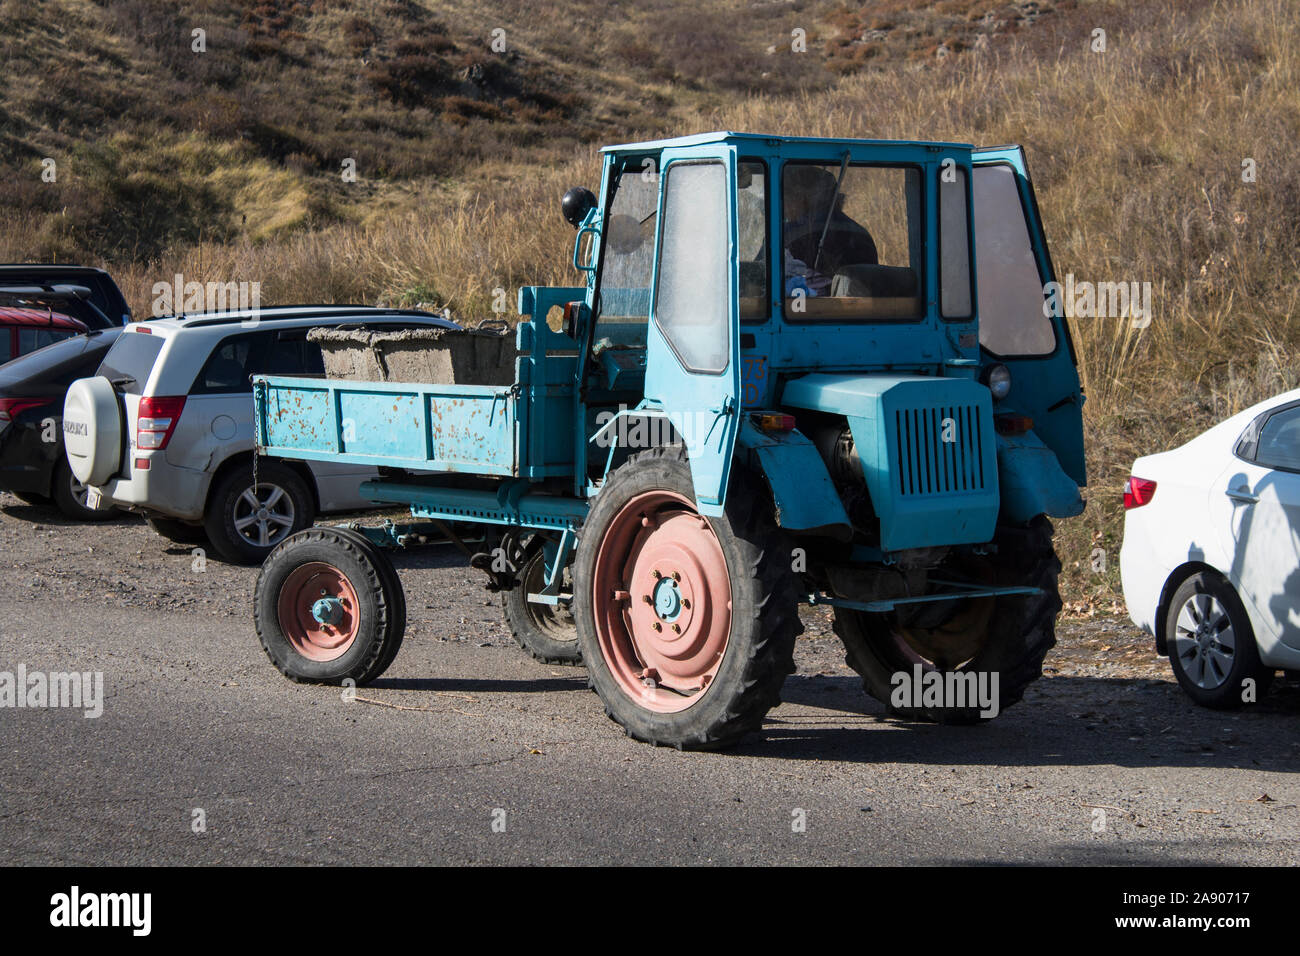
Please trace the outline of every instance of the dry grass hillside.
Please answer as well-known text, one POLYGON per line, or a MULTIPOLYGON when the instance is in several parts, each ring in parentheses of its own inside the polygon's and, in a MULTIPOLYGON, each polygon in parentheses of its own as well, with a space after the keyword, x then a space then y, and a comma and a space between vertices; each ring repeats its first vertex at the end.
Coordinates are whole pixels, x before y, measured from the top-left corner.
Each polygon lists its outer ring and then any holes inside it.
POLYGON ((565 0, 551 17, 513 1, 226 3, 106 0, 34 5, 0 0, 0 56, 7 62, 0 108, 0 259, 73 256, 108 262, 136 307, 147 310, 150 285, 179 271, 188 278, 261 281, 264 301, 431 301, 467 314, 488 308, 494 288, 575 281, 567 262, 572 233, 558 216, 558 197, 568 185, 596 180, 598 143, 722 127, 776 133, 1022 142, 1027 148, 1058 270, 1095 281, 1151 281, 1155 314, 1147 329, 1114 319, 1077 320, 1073 329, 1088 397, 1085 413, 1092 479, 1088 513, 1061 526, 1068 599, 1078 614, 1108 609, 1116 602, 1121 482, 1135 455, 1176 444, 1215 420, 1300 380, 1295 322, 1300 222, 1300 162, 1292 150, 1300 123, 1300 7, 1286 0, 1083 0, 1052 3, 892 0, 866 5, 808 2, 617 3, 565 0), (208 60, 188 53, 192 24, 207 24, 208 60), (40 159, 60 157, 60 183, 40 183, 40 159), (359 181, 343 183, 338 164, 356 158, 359 181), (488 49, 495 29, 505 29, 506 53, 488 49), (796 28, 807 36, 807 53, 790 50, 796 28), (1091 570, 1093 548, 1106 552, 1106 571, 1091 570), (1106 30, 1106 52, 1091 49, 1096 28, 1106 30), (1245 160, 1254 160, 1255 181, 1242 181, 1245 160))

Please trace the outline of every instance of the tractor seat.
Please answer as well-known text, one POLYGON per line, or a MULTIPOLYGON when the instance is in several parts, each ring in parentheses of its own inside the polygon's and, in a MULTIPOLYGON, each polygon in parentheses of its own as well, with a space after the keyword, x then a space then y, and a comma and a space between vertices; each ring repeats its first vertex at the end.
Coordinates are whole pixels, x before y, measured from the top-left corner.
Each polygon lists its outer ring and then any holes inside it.
POLYGON ((858 265, 842 266, 833 276, 830 289, 831 297, 878 298, 912 298, 918 295, 918 282, 915 270, 907 267, 862 264, 858 265))

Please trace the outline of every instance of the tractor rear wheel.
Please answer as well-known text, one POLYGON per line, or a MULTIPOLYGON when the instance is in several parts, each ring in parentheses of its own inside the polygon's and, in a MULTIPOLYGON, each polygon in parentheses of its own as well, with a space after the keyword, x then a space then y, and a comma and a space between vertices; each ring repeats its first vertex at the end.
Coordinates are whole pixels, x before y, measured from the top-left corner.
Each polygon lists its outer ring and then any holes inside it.
POLYGON ((687 456, 679 445, 639 452, 609 476, 594 502, 580 535, 574 571, 574 608, 579 642, 592 689, 600 696, 608 715, 636 739, 683 749, 723 748, 760 726, 766 713, 780 702, 779 691, 786 676, 793 671, 793 645, 801 629, 789 549, 774 523, 771 504, 758 496, 759 483, 735 473, 723 517, 706 519, 697 509, 687 456))
POLYGON ((539 552, 528 560, 520 571, 518 586, 503 592, 502 599, 504 614, 510 632, 519 645, 536 659, 544 663, 559 665, 580 665, 582 660, 577 637, 577 631, 571 607, 564 604, 550 605, 529 601, 527 594, 540 592, 545 584, 545 557, 543 552, 539 552))
POLYGON ((1052 544, 1052 525, 1041 515, 1026 528, 1003 533, 997 552, 986 557, 980 570, 989 586, 1036 586, 1041 593, 966 599, 952 602, 946 609, 932 605, 914 605, 912 613, 870 613, 841 608, 835 609, 835 631, 846 647, 846 661, 863 679, 864 689, 897 716, 941 723, 974 723, 985 718, 979 706, 902 706, 891 700, 899 686, 894 677, 904 673, 911 682, 920 666, 923 681, 931 671, 940 674, 997 675, 997 711, 1020 701, 1028 685, 1041 676, 1043 660, 1055 643, 1054 622, 1061 605, 1057 582, 1061 566, 1052 544), (941 620, 933 620, 933 611, 944 612, 941 620))

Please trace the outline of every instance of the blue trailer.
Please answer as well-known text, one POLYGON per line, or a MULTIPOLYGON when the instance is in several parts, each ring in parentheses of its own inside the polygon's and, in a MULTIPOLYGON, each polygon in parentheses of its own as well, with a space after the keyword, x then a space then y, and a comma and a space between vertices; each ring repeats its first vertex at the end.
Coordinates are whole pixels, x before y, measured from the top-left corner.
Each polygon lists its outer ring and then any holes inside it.
POLYGON ((1054 274, 1021 149, 977 150, 962 144, 774 137, 722 132, 606 148, 599 195, 575 188, 563 197, 582 286, 521 288, 511 385, 258 377, 254 390, 259 451, 278 458, 346 462, 380 469, 363 490, 375 502, 409 507, 412 523, 365 529, 313 528, 288 538, 265 562, 255 595, 257 630, 272 662, 295 681, 373 680, 392 662, 405 626, 402 587, 382 548, 452 538, 502 595, 508 622, 522 645, 544 661, 584 664, 611 717, 639 739, 681 747, 722 747, 760 724, 790 672, 800 604, 827 604, 864 688, 901 715, 936 720, 975 720, 1019 700, 1054 641, 1058 567, 1049 520, 1083 510, 1082 396, 1067 325, 1044 296, 1054 274), (917 674, 994 679, 995 705, 898 697, 899 678, 917 674))

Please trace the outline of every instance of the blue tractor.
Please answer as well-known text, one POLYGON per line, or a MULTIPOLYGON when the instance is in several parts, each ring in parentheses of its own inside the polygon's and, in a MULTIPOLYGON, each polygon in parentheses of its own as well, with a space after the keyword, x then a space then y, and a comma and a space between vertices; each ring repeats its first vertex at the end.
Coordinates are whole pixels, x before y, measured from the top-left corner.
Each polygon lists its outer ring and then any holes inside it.
POLYGON ((1054 642, 1058 569, 1049 518, 1079 514, 1085 473, 1079 380, 1066 321, 1046 305, 1045 287, 1055 279, 1021 148, 938 143, 816 139, 721 132, 606 148, 599 194, 576 187, 564 196, 563 213, 577 231, 572 259, 584 285, 520 289, 513 381, 502 384, 259 377, 255 387, 259 449, 272 456, 373 465, 382 475, 365 487, 373 501, 410 506, 412 524, 304 530, 282 543, 264 564, 255 595, 257 630, 272 661, 292 680, 373 681, 394 658, 405 625, 402 589, 382 547, 452 539, 503 595, 507 619, 520 643, 545 661, 583 663, 609 715, 637 739, 685 748, 722 747, 760 725, 792 669, 800 603, 830 605, 849 663, 892 712, 915 719, 975 721, 1019 700, 1054 642), (993 677, 994 702, 943 696, 965 678, 993 677), (930 678, 936 695, 900 693, 900 687, 930 678))

